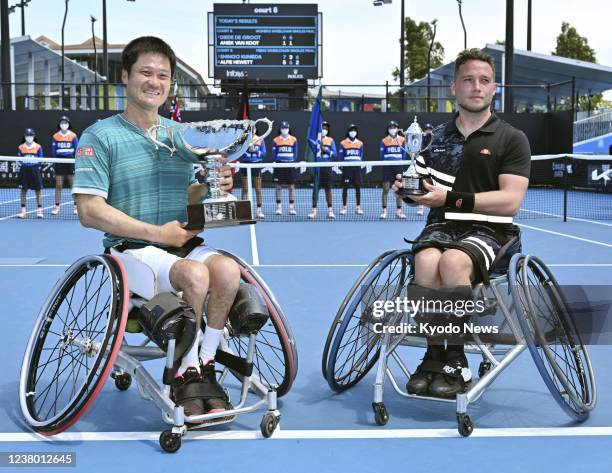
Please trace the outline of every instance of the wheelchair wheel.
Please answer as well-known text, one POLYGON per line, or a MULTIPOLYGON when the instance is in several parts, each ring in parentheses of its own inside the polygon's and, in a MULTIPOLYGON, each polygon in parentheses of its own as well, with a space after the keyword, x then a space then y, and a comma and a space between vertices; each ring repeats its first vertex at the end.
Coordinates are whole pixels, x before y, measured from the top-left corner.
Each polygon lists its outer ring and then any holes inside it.
POLYGON ((328 383, 332 390, 340 392, 350 388, 362 379, 375 364, 380 354, 381 335, 373 330, 372 308, 375 300, 390 300, 396 297, 411 280, 413 275, 413 255, 411 249, 403 249, 384 255, 377 264, 372 265, 366 275, 358 280, 358 284, 354 285, 347 298, 346 310, 338 314, 331 329, 336 331, 329 350, 326 372, 328 383))
POLYGON ((377 265, 384 259, 384 257, 392 253, 397 250, 388 250, 377 257, 363 270, 345 297, 340 306, 327 336, 323 351, 322 362, 322 373, 324 378, 327 379, 327 369, 329 349, 336 333, 341 324, 345 310, 355 292, 361 287, 361 284, 364 279, 373 269, 377 265))
POLYGON ((584 421, 596 404, 596 385, 589 356, 575 323, 574 317, 559 285, 549 269, 536 256, 514 255, 510 265, 509 282, 519 321, 532 357, 546 385, 556 401, 565 412, 578 421, 584 421))
MULTIPOLYGON (((276 386, 277 396, 283 396, 289 391, 296 377, 298 366, 298 362, 295 338, 292 333, 289 324, 272 292, 252 267, 240 258, 228 252, 219 250, 222 254, 235 260, 240 266, 242 280, 256 287, 268 307, 270 318, 264 327, 257 333, 256 344, 256 350, 253 362, 253 375, 266 387, 276 386)), ((230 338, 229 345, 237 356, 246 356, 248 345, 248 339, 235 336, 230 338)))
POLYGON ((91 255, 80 259, 71 266, 57 283, 41 309, 28 343, 22 365, 20 383, 20 401, 22 412, 28 424, 36 431, 46 436, 60 433, 76 422, 92 404, 110 373, 122 342, 127 315, 129 295, 123 267, 113 256, 95 256, 91 255))

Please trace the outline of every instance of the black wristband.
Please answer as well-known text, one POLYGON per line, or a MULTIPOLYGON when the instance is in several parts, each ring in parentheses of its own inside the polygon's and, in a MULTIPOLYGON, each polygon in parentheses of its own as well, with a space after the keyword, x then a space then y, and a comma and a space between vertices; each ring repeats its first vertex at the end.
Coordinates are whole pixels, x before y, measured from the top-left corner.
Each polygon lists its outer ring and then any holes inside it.
POLYGON ((447 194, 445 203, 446 207, 459 212, 472 212, 474 208, 475 202, 475 194, 473 193, 463 192, 447 191, 447 194))

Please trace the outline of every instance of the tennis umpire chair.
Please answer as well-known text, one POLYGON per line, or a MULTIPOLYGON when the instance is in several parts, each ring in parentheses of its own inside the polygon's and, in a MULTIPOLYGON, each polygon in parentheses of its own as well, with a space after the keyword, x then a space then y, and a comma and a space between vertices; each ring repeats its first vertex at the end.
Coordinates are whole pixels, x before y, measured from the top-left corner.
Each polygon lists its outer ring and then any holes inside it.
POLYGON ((160 446, 167 452, 177 452, 189 424, 200 428, 230 422, 239 415, 265 409, 260 427, 263 437, 270 437, 278 425, 280 417, 276 400, 290 390, 296 375, 298 365, 295 341, 289 325, 271 290, 253 269, 244 261, 231 253, 217 250, 238 263, 241 275, 239 294, 246 293, 253 301, 234 302, 216 358, 217 362, 224 366, 220 379, 222 385, 229 373, 240 382, 240 396, 235 406, 225 412, 186 417, 182 406, 175 404, 169 396, 176 351, 190 323, 195 328, 194 319, 187 316, 190 308, 179 301, 165 320, 162 342, 147 337, 135 345, 132 340, 139 335, 125 333, 142 331, 136 316, 146 306, 154 312, 164 306, 163 297, 157 306, 156 276, 149 266, 125 253, 86 256, 78 260, 67 270, 56 284, 42 307, 29 340, 22 365, 20 385, 20 405, 25 420, 34 431, 47 436, 58 434, 74 424, 92 404, 110 375, 118 390, 127 390, 135 379, 140 394, 144 399, 153 401, 161 410, 163 420, 172 427, 160 434, 160 446), (143 363, 155 359, 166 359, 162 385, 148 372, 143 363), (250 403, 250 392, 257 400, 250 403))
MULTIPOLYGON (((559 285, 551 272, 539 258, 521 253, 520 236, 514 236, 503 246, 492 265, 488 280, 473 286, 474 301, 480 300, 485 308, 481 317, 495 317, 500 333, 469 333, 465 352, 482 355, 477 377, 455 400, 409 394, 405 388, 411 374, 398 352, 400 346, 427 347, 426 338, 375 330, 374 325, 382 320, 374 316, 374 302, 403 296, 414 275, 414 255, 411 249, 390 250, 380 255, 362 272, 344 299, 331 326, 323 351, 322 371, 331 389, 337 392, 345 391, 361 381, 373 367, 377 366, 372 406, 376 424, 385 425, 389 419, 389 413, 383 401, 385 379, 389 381, 395 392, 404 397, 456 403, 458 432, 466 438, 473 432, 473 424, 467 412, 468 406, 479 399, 491 383, 527 348, 552 396, 565 412, 578 421, 584 421, 596 404, 596 384, 590 360, 569 306, 559 285)), ((397 311, 382 321, 384 326, 400 326, 414 323, 414 316, 397 311)))

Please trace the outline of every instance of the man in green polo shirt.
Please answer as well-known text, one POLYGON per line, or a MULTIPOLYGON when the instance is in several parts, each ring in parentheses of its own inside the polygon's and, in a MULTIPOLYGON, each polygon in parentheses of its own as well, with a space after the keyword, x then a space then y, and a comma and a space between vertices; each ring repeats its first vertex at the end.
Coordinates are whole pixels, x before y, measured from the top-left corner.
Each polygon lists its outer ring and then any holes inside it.
MULTIPOLYGON (((187 204, 200 202, 208 189, 195 180, 191 162, 156 146, 146 133, 154 125, 167 125, 175 123, 158 115, 158 109, 167 99, 176 63, 175 54, 165 42, 156 37, 141 37, 129 42, 122 54, 122 80, 126 87, 127 105, 124 112, 96 123, 83 132, 76 154, 76 165, 73 191, 82 225, 105 231, 104 245, 107 249, 121 243, 126 252, 150 266, 155 274, 159 292, 183 292, 183 297, 196 314, 203 314, 204 301, 210 289, 207 307, 207 326, 201 345, 198 350, 200 334, 183 358, 172 385, 173 400, 184 407, 186 416, 220 412, 228 408, 227 396, 215 378, 214 357, 221 338, 229 310, 234 300, 240 281, 240 270, 235 262, 204 245, 196 246, 184 259, 172 254, 172 248, 184 248, 201 230, 188 230, 184 228, 187 204), (193 394, 204 392, 206 396, 198 397, 193 394)), ((227 192, 232 186, 231 170, 223 165, 221 172, 220 188, 227 192)), ((167 138, 159 131, 156 139, 163 141, 167 138)))
MULTIPOLYGON (((410 198, 413 202, 430 208, 426 225, 413 247, 415 254, 415 292, 433 298, 442 298, 461 305, 472 298, 471 283, 481 281, 486 277, 499 250, 511 237, 518 234, 518 228, 512 223, 528 187, 530 171, 530 146, 525 134, 498 118, 490 108, 496 89, 494 63, 492 58, 476 48, 460 52, 455 62, 455 77, 450 90, 456 98, 458 112, 452 120, 435 128, 432 133, 431 145, 424 155, 417 158, 417 171, 424 178, 425 196, 410 198)), ((472 378, 461 340, 428 339, 428 349, 422 362, 411 377, 406 389, 412 394, 451 398, 466 389, 472 378)), ((401 174, 393 187, 402 188, 401 174)), ((454 319, 456 324, 463 326, 460 320, 454 319)))

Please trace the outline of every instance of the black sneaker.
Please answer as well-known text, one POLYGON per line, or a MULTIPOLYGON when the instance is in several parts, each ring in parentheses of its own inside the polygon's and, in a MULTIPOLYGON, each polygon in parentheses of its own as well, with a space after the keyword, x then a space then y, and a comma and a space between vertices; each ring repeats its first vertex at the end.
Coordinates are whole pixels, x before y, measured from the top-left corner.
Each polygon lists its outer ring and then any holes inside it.
POLYGON ((443 373, 436 373, 429 386, 429 391, 432 396, 444 398, 454 398, 457 394, 465 392, 472 380, 472 375, 468 366, 468 362, 464 353, 459 354, 455 352, 450 351, 445 354, 444 365, 442 369, 443 373))
POLYGON ((204 406, 206 413, 210 413, 212 411, 221 411, 230 409, 233 407, 229 404, 229 400, 226 392, 219 383, 216 378, 215 365, 214 361, 210 361, 206 365, 200 364, 200 368, 202 375, 202 381, 206 386, 206 396, 203 398, 204 406))
POLYGON ((199 386, 202 382, 202 376, 196 367, 189 367, 182 375, 174 378, 171 384, 170 398, 177 404, 183 406, 185 416, 195 416, 205 414, 204 403, 202 399, 199 395, 199 386))
POLYGON ((441 360, 443 355, 443 350, 441 346, 432 345, 428 347, 420 365, 416 368, 415 372, 411 375, 406 387, 408 393, 416 395, 426 395, 428 392, 430 383, 433 381, 434 373, 425 369, 428 364, 433 361, 436 362, 441 360))

